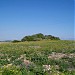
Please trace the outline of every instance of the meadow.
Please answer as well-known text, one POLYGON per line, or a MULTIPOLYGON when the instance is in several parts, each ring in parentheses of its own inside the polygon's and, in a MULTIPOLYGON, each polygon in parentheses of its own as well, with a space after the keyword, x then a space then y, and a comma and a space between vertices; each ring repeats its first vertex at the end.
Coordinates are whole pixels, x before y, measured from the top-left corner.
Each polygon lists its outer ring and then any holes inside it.
POLYGON ((0 43, 0 75, 75 75, 75 41, 65 40, 44 40, 40 41, 29 41, 13 43, 12 42, 6 43, 0 43))

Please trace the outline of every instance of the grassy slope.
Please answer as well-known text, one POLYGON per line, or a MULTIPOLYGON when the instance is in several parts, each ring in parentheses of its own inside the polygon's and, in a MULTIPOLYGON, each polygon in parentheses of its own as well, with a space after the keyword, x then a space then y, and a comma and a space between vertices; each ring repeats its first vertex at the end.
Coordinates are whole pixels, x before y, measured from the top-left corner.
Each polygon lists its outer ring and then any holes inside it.
POLYGON ((49 41, 48 39, 47 41, 36 41, 36 42, 3 43, 3 44, 0 44, 0 51, 1 53, 8 53, 9 54, 9 51, 11 55, 13 52, 16 52, 19 53, 20 52, 20 54, 23 53, 24 51, 32 51, 33 50, 33 51, 40 50, 41 51, 42 50, 56 51, 56 52, 61 52, 62 51, 62 52, 70 52, 70 51, 73 51, 75 48, 74 46, 75 45, 75 41, 63 41, 61 40, 61 41, 55 41, 55 40, 54 41, 49 41), (36 46, 36 48, 35 47, 30 47, 30 46, 36 46), (40 46, 40 48, 37 47, 37 46, 40 46), (18 51, 18 52, 17 51, 18 51))
POLYGON ((21 55, 26 54, 26 58, 31 61, 31 60, 35 55, 33 54, 37 54, 38 57, 41 56, 39 57, 43 56, 41 57, 45 56, 45 57, 52 53, 52 52, 61 53, 65 53, 70 54, 71 53, 75 53, 75 41, 71 41, 61 40, 57 41, 53 40, 45 40, 41 41, 37 41, 33 42, 34 41, 30 42, 26 42, 12 43, 4 43, 0 44, 0 64, 1 66, 6 65, 9 63, 13 63, 13 61, 14 61, 20 57, 21 55), (10 59, 10 61, 7 60, 10 59))

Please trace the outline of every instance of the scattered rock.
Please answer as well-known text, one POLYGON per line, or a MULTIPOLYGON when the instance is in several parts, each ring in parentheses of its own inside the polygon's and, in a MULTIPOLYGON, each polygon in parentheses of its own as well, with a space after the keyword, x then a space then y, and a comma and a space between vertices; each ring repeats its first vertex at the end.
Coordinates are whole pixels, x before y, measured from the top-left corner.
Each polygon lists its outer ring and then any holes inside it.
POLYGON ((49 65, 43 65, 44 69, 44 71, 48 71, 51 70, 51 66, 49 65))
POLYGON ((48 58, 55 59, 59 59, 64 57, 68 55, 62 53, 58 53, 52 52, 53 53, 49 55, 48 58))

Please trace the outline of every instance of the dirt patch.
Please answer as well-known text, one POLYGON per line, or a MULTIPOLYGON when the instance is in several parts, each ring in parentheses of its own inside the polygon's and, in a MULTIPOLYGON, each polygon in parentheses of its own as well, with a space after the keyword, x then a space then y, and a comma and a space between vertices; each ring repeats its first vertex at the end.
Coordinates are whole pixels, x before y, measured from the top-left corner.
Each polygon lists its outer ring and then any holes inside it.
POLYGON ((75 57, 75 53, 67 54, 62 53, 58 53, 52 52, 53 53, 49 55, 48 58, 53 59, 60 59, 66 57, 71 58, 75 57))

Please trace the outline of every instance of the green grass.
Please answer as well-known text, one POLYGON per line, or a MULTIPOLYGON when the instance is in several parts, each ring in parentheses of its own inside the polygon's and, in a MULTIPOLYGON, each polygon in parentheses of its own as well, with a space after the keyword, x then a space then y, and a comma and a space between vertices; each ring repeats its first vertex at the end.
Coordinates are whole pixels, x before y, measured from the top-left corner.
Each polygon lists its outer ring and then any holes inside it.
MULTIPOLYGON (((22 64, 24 59, 16 60, 22 56, 20 55, 25 55, 25 56, 24 58, 34 63, 38 68, 39 65, 41 69, 42 67, 42 65, 48 65, 48 64, 53 66, 55 65, 59 65, 60 67, 60 73, 64 73, 62 72, 66 73, 64 72, 67 71, 68 66, 70 66, 74 68, 75 68, 75 57, 69 58, 68 57, 66 58, 61 59, 57 60, 48 59, 48 56, 54 52, 57 53, 70 54, 74 53, 72 54, 75 54, 75 41, 63 40, 57 40, 59 41, 53 40, 45 40, 41 41, 35 41, 27 42, 27 41, 25 42, 11 43, 12 42, 8 43, 4 43, 0 44, 0 68, 5 65, 7 65, 11 63, 14 63, 12 64, 17 66, 21 64, 21 62, 22 64), (11 60, 8 60, 9 59, 11 60)), ((31 71, 29 71, 33 74, 34 69, 31 71)), ((60 74, 63 75, 68 75, 66 74, 60 74)), ((56 72, 58 71, 56 70, 55 70, 56 72)), ((46 74, 49 75, 49 73, 46 74)), ((40 75, 42 74, 37 74, 40 75)), ((30 70, 29 68, 28 70, 30 70)), ((70 75, 72 75, 71 73, 70 75)))

